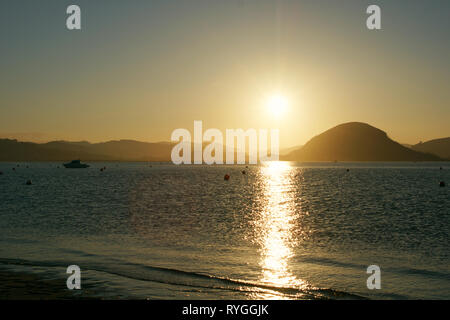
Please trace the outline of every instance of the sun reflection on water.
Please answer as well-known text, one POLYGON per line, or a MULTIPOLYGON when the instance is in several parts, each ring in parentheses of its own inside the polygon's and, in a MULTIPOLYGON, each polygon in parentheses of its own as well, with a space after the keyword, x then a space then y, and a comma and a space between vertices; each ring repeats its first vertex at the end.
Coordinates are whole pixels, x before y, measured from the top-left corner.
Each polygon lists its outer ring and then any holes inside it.
MULTIPOLYGON (((294 187, 294 172, 292 167, 286 162, 271 162, 261 166, 261 175, 264 180, 264 189, 265 205, 255 224, 257 236, 257 241, 260 246, 260 257, 261 275, 260 282, 270 286, 282 288, 306 288, 306 283, 293 275, 290 269, 289 263, 293 255, 293 247, 296 241, 294 235, 294 231, 296 215, 294 208, 294 192, 291 191, 294 187)), ((288 298, 288 296, 266 292, 262 294, 256 295, 255 298, 269 299, 274 298, 278 299, 283 298, 288 298)))

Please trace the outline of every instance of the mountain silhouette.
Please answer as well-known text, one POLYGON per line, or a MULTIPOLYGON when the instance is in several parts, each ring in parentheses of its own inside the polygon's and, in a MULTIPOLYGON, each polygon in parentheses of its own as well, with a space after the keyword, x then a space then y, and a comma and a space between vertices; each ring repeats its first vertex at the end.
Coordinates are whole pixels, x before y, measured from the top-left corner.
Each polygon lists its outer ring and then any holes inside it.
MULTIPOLYGON (((171 154, 173 147, 178 143, 166 142, 150 143, 131 140, 120 140, 97 143, 91 143, 84 141, 78 142, 56 141, 41 144, 7 139, 0 139, 0 161, 67 161, 75 159, 81 159, 84 161, 153 161, 162 162, 171 161, 171 154)), ((193 163, 194 144, 191 142, 191 160, 193 163)), ((227 150, 222 145, 224 158, 227 150)), ((248 163, 248 155, 245 155, 246 160, 248 163)), ((203 149, 208 143, 203 143, 203 149)), ((235 159, 237 151, 235 146, 235 159)))
POLYGON ((357 122, 351 122, 336 126, 311 139, 301 148, 290 153, 281 159, 293 161, 437 161, 442 160, 437 156, 412 150, 390 139, 385 132, 365 123, 357 122))
MULTIPOLYGON (((286 154, 280 155, 280 160, 301 161, 438 161, 445 157, 449 160, 447 143, 450 143, 450 138, 435 140, 408 148, 390 139, 385 132, 367 124, 358 122, 352 122, 339 125, 313 138, 302 147, 293 149, 286 149, 286 154), (440 154, 438 156, 430 153, 440 154), (438 148, 434 146, 443 146, 438 148)), ((84 161, 171 161, 171 150, 176 143, 166 142, 149 143, 130 140, 118 140, 99 143, 56 141, 45 143, 22 142, 9 139, 0 139, 0 161, 66 161, 80 158, 84 161)), ((204 142, 203 146, 209 144, 204 142)), ((193 155, 193 144, 191 146, 193 155)), ((248 161, 248 154, 245 159, 248 161)))
POLYGON ((436 139, 421 143, 411 146, 412 149, 420 152, 424 152, 433 154, 445 159, 449 159, 450 161, 450 137, 445 138, 437 139, 436 139))
POLYGON ((168 142, 151 143, 128 140, 112 141, 100 143, 78 142, 56 141, 42 144, 27 142, 20 142, 16 140, 6 139, 0 139, 0 161, 66 161, 74 159, 82 159, 88 161, 170 161, 170 156, 173 144, 168 142))

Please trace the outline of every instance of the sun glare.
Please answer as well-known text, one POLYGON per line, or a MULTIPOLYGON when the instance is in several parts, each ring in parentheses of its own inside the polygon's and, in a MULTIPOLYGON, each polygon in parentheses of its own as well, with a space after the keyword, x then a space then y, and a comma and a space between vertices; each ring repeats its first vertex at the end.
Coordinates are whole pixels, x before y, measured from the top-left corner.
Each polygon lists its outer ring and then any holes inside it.
POLYGON ((268 98, 266 103, 268 111, 270 112, 272 116, 274 116, 278 117, 285 113, 287 109, 288 105, 288 101, 286 97, 282 95, 278 94, 274 94, 276 95, 273 95, 268 98))

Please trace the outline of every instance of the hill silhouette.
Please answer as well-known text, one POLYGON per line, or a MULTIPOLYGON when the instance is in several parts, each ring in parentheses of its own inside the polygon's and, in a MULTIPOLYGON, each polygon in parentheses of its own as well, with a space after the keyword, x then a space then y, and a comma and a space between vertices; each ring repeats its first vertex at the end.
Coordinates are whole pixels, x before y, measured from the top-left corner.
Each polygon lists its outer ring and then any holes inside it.
MULTIPOLYGON (((178 143, 164 142, 152 143, 129 140, 121 140, 98 143, 91 143, 84 141, 78 142, 56 141, 41 144, 7 139, 0 139, 0 161, 67 161, 75 159, 81 159, 84 161, 151 161, 162 162, 171 161, 171 156, 172 148, 178 143)), ((191 161, 193 161, 194 144, 191 142, 191 161)), ((222 147, 225 158, 226 151, 225 147, 222 147)), ((203 148, 209 144, 204 142, 203 148)), ((246 160, 248 163, 248 155, 245 155, 246 160)), ((237 151, 235 146, 235 160, 237 151)))
POLYGON ((420 152, 424 152, 434 154, 442 158, 450 160, 450 137, 446 138, 444 138, 431 140, 423 143, 421 143, 411 146, 412 149, 420 152))
POLYGON ((357 122, 351 122, 336 126, 311 139, 300 149, 293 151, 283 158, 283 160, 298 161, 437 161, 442 160, 437 156, 412 150, 390 139, 385 132, 365 123, 357 122))
MULTIPOLYGON (((301 161, 436 161, 443 160, 438 155, 429 154, 438 151, 442 158, 446 156, 449 149, 446 146, 450 138, 440 139, 417 145, 412 147, 422 150, 415 150, 406 147, 390 139, 385 132, 367 124, 358 122, 352 122, 339 125, 313 138, 301 148, 286 150, 287 154, 280 155, 280 160, 301 161), (426 153, 420 151, 431 152, 426 153)), ((84 161, 171 161, 171 152, 175 143, 167 142, 150 143, 131 140, 121 140, 104 142, 100 143, 56 141, 41 144, 7 139, 0 139, 0 161, 66 161, 80 158, 84 161)), ((248 161, 248 154, 245 159, 248 161)))
POLYGON ((56 141, 42 144, 26 142, 20 142, 16 140, 6 139, 0 139, 0 161, 66 161, 74 159, 82 159, 86 161, 170 161, 170 155, 173 145, 168 142, 151 143, 128 140, 112 141, 100 143, 78 142, 56 141))

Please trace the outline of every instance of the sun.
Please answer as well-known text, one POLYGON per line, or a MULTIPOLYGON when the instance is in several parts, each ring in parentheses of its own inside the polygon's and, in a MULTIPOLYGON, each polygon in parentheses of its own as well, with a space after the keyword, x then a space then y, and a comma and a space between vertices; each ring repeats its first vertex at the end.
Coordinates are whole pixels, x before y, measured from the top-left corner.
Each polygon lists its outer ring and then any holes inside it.
POLYGON ((289 103, 287 98, 283 95, 279 94, 273 94, 267 98, 266 105, 268 110, 272 116, 278 117, 282 115, 286 112, 289 103))

